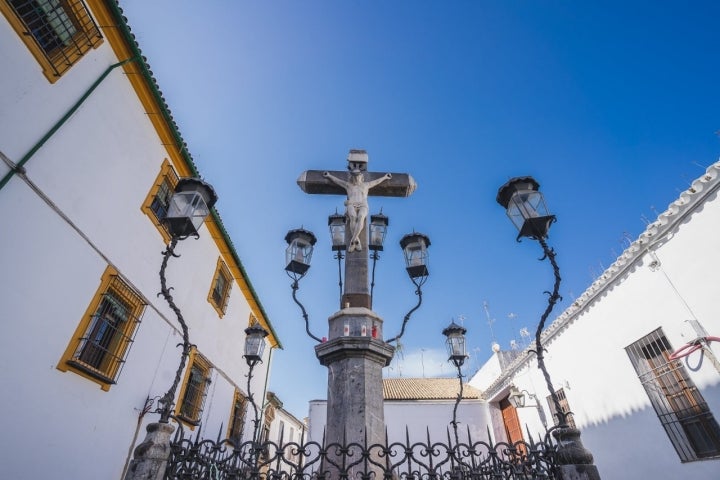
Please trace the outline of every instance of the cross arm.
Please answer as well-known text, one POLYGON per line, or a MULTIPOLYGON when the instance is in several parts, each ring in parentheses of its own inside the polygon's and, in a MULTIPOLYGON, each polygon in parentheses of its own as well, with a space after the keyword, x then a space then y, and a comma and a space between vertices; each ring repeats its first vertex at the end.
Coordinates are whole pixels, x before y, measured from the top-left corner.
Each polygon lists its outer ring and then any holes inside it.
MULTIPOLYGON (((392 178, 385 181, 371 188, 368 194, 372 196, 407 197, 413 193, 417 185, 415 181, 411 175, 403 173, 391 173, 392 178)), ((316 170, 307 170, 301 174, 297 181, 297 183, 304 192, 310 194, 326 194, 345 195, 345 190, 329 180, 323 177, 324 171, 316 170)), ((364 177, 366 182, 375 180, 384 176, 385 172, 364 172, 364 177)), ((330 175, 349 181, 351 174, 347 171, 329 171, 330 175)))

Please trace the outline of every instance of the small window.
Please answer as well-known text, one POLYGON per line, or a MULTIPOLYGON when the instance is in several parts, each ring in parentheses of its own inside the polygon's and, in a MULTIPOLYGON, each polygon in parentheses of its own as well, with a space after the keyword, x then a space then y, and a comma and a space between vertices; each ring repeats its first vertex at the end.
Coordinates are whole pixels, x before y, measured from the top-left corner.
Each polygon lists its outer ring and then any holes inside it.
MULTIPOLYGON (((567 398, 563 388, 561 388, 555 392, 558 399, 561 409, 562 413, 566 414, 565 420, 568 426, 572 428, 576 428, 576 426, 567 398)), ((557 415, 557 411, 554 403, 551 396, 547 396, 547 400, 552 417, 555 425, 559 425, 559 419, 557 415)))
POLYGON ((627 353, 652 404, 669 438, 683 463, 720 456, 720 427, 710 411, 706 402, 690 377, 680 360, 670 360, 669 356, 673 350, 662 329, 658 329, 625 348, 627 353))
POLYGON ((10 0, 6 2, 0 2, 0 9, 41 66, 45 75, 50 82, 54 82, 89 50, 96 47, 102 43, 102 37, 83 0, 10 0))
POLYGON ((216 269, 208 296, 208 302, 210 302, 216 310, 221 318, 224 316, 228 303, 231 286, 232 278, 229 270, 221 258, 218 258, 217 266, 216 269))
POLYGON ((176 415, 182 420, 192 426, 199 425, 209 384, 211 383, 211 364, 194 349, 193 349, 190 356, 189 365, 179 398, 181 399, 176 410, 176 415))
POLYGON ((100 286, 81 321, 57 368, 62 371, 71 370, 97 382, 106 390, 117 381, 127 356, 146 304, 132 288, 118 276, 115 269, 108 267, 102 277, 100 286))
POLYGON ((161 170, 147 196, 142 207, 143 212, 150 218, 163 237, 166 242, 170 242, 170 235, 163 223, 163 220, 167 214, 171 197, 178 182, 178 176, 168 160, 164 160, 161 170))
POLYGON ((244 434, 245 419, 248 406, 248 399, 236 388, 234 396, 232 409, 229 423, 228 438, 235 442, 238 446, 242 442, 243 432, 244 434))

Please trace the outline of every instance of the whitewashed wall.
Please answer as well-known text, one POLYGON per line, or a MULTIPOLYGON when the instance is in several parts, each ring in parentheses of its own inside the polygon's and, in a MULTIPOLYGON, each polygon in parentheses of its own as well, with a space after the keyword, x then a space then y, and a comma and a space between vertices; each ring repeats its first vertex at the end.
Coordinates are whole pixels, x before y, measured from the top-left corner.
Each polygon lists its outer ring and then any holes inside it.
MULTIPOLYGON (((406 442, 406 432, 410 437, 411 442, 426 442, 428 431, 433 442, 447 443, 449 431, 452 436, 453 429, 451 424, 455 399, 442 400, 403 401, 389 400, 384 400, 384 413, 389 442, 406 442)), ((463 399, 459 405, 457 413, 458 436, 461 441, 467 440, 468 428, 473 441, 488 440, 487 430, 490 425, 486 401, 475 399, 463 399)), ((309 405, 309 440, 318 442, 322 441, 327 415, 327 402, 323 400, 312 400, 309 405)))
MULTIPOLYGON (((0 375, 3 385, 0 409, 6 413, 0 444, 3 477, 12 479, 63 478, 86 479, 119 478, 134 443, 144 440, 144 425, 159 418, 154 413, 138 419, 146 398, 161 396, 171 384, 179 361, 181 336, 173 313, 157 294, 160 288, 158 276, 164 245, 160 233, 140 208, 168 155, 122 70, 116 68, 68 121, 26 164, 27 176, 41 192, 37 193, 17 175, 0 191, 0 203, 4 216, 0 237, 0 277, 3 281, 0 314, 5 332, 0 338, 0 375), (56 367, 98 287, 107 264, 112 264, 149 303, 118 381, 106 392, 97 384, 72 372, 60 372, 56 367)), ((245 392, 247 368, 242 351, 250 309, 238 285, 233 285, 226 314, 221 320, 207 299, 218 257, 217 246, 203 226, 200 239, 181 241, 176 250, 182 257, 170 261, 166 276, 190 329, 190 340, 215 367, 202 418, 204 431, 213 438, 228 425, 235 386, 245 392)), ((0 80, 0 150, 15 163, 31 148, 109 66, 117 62, 107 41, 88 54, 52 85, 4 18, 0 15, 0 51, 4 67, 0 80)), ((256 367, 251 390, 262 399, 272 352, 267 348, 263 363, 256 367)), ((0 161, 0 175, 9 169, 0 161)), ((253 431, 249 419, 246 431, 253 431)))
MULTIPOLYGON (((717 477, 720 461, 716 459, 682 464, 651 405, 625 350, 628 346, 661 326, 674 350, 697 337, 695 331, 686 320, 697 319, 711 335, 720 336, 720 305, 717 300, 720 283, 717 273, 720 269, 720 245, 717 240, 717 230, 720 223, 720 201, 718 197, 720 162, 713 166, 658 219, 572 306, 562 313, 547 331, 545 345, 547 349, 546 364, 556 388, 563 388, 586 447, 593 453, 602 478, 621 478, 704 479, 717 477), (650 263, 660 261, 658 268, 650 263)), ((516 362, 507 376, 497 375, 497 360, 490 360, 469 383, 487 392, 497 433, 502 431, 502 419, 497 417, 497 402, 506 397, 511 384, 536 394, 550 419, 546 398, 549 393, 531 355, 530 361, 516 362)), ((695 353, 684 360, 688 374, 700 390, 714 416, 720 419, 720 374, 707 359, 700 363, 700 353, 695 353)), ((518 409, 520 421, 535 432, 543 431, 535 408, 518 409)), ((720 357, 720 345, 711 343, 714 354, 720 357)))

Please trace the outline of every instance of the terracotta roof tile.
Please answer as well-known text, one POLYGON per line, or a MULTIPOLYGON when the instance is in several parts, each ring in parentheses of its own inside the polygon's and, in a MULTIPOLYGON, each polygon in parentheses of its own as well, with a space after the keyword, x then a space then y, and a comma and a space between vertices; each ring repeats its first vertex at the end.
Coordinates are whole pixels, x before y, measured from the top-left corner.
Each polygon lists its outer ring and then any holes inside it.
MULTIPOLYGON (((459 381, 455 378, 391 378, 383 380, 383 392, 385 400, 437 400, 456 399, 459 392, 459 381)), ((477 399, 481 398, 481 392, 475 388, 465 384, 463 387, 463 399, 477 399)))

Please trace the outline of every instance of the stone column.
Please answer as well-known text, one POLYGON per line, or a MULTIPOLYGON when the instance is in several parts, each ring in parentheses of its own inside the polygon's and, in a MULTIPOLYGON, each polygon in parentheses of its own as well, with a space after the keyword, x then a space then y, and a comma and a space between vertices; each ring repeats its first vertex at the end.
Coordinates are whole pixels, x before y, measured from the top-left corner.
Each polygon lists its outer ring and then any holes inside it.
POLYGON ((167 464, 170 454, 170 445, 171 435, 176 428, 168 423, 150 423, 146 428, 147 434, 145 440, 136 447, 134 451, 134 457, 130 464, 124 480, 163 480, 167 464))

